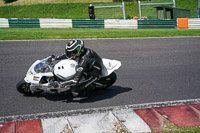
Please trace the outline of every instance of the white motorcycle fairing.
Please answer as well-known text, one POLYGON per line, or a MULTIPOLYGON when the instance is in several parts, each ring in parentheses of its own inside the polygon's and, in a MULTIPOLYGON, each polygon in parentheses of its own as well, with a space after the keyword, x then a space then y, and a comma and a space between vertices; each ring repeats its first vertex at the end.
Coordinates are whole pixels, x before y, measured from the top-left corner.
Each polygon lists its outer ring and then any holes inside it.
POLYGON ((103 63, 105 67, 105 69, 103 69, 102 76, 103 77, 105 77, 109 75, 116 70, 119 69, 120 65, 121 67, 121 62, 120 61, 108 59, 102 58, 103 63))
POLYGON ((61 79, 66 80, 66 81, 72 79, 76 72, 76 71, 75 67, 77 66, 77 62, 73 60, 66 59, 64 60, 63 60, 57 63, 54 67, 54 74, 61 79))
MULTIPOLYGON (((27 72, 25 79, 24 77, 25 82, 30 83, 30 89, 33 93, 35 88, 39 89, 44 90, 56 89, 58 93, 66 91, 70 89, 72 87, 58 88, 54 88, 48 84, 50 83, 49 79, 54 77, 55 76, 59 77, 59 79, 66 80, 66 81, 72 79, 76 71, 77 62, 73 60, 67 59, 62 60, 55 64, 52 63, 50 66, 47 62, 47 60, 50 58, 48 57, 42 60, 38 60, 33 63, 27 72), (44 84, 42 81, 43 77, 46 79, 48 79, 44 84)), ((116 60, 104 59, 102 59, 104 66, 102 73, 102 77, 105 77, 109 75, 116 70, 121 66, 121 62, 116 60)))
POLYGON ((34 62, 27 72, 26 77, 23 79, 28 83, 35 84, 39 84, 40 81, 43 76, 49 77, 53 77, 54 76, 52 72, 41 73, 37 73, 34 69, 36 66, 37 65, 43 61, 44 60, 38 60, 34 62))
MULTIPOLYGON (((65 59, 67 60, 63 60, 56 64, 54 68, 54 73, 56 76, 62 78, 60 79, 64 79, 68 80, 75 75, 76 71, 77 62, 73 60, 71 60, 65 59)), ((121 65, 121 62, 116 60, 112 60, 103 58, 102 60, 103 62, 104 68, 101 76, 104 77, 108 76, 109 75, 114 71, 118 69, 121 65)))

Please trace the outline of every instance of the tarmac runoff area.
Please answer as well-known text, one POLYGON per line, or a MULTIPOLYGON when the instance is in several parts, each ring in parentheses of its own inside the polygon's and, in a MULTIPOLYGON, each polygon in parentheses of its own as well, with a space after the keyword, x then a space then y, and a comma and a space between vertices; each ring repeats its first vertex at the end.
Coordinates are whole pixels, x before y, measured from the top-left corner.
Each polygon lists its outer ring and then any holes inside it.
POLYGON ((16 116, 0 117, 0 133, 63 133, 125 133, 129 132, 133 133, 137 132, 148 132, 155 131, 153 132, 166 131, 173 131, 174 129, 170 127, 200 127, 200 99, 192 99, 188 100, 171 101, 153 103, 129 105, 112 107, 91 109, 77 110, 58 112, 47 113, 39 114, 35 114, 16 116))

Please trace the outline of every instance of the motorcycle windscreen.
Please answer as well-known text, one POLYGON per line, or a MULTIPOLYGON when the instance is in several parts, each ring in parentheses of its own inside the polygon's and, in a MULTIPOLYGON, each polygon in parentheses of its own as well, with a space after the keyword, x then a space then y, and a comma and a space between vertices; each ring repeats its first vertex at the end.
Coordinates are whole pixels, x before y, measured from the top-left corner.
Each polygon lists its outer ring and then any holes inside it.
POLYGON ((46 73, 51 71, 50 67, 48 66, 50 65, 45 64, 47 63, 41 62, 39 63, 34 67, 34 71, 37 73, 46 73))

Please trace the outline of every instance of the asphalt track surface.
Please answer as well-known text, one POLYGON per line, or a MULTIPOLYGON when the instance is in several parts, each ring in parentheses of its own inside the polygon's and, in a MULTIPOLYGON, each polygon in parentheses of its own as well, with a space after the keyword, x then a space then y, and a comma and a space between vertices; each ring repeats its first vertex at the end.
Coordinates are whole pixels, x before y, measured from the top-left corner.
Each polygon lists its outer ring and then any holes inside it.
POLYGON ((58 55, 64 52, 65 43, 70 40, 50 40, 28 41, 0 41, 0 117, 18 115, 50 112, 72 110, 104 107, 147 103, 168 101, 194 99, 200 98, 200 37, 187 37, 185 38, 150 38, 116 39, 85 39, 86 46, 98 52, 101 57, 120 60, 122 64, 121 68, 117 71, 118 79, 114 85, 106 90, 97 91, 89 94, 88 97, 75 98, 73 102, 68 95, 60 94, 54 94, 45 92, 37 96, 25 96, 22 94, 18 93, 15 87, 18 81, 24 78, 27 70, 34 61, 52 54, 58 55))

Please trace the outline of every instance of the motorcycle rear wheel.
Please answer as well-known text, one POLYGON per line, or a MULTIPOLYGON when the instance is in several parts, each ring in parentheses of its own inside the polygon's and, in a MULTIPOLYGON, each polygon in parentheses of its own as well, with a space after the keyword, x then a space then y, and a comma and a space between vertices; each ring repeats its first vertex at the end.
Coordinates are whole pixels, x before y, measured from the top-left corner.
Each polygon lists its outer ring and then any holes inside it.
POLYGON ((22 80, 17 83, 16 87, 18 91, 19 92, 25 95, 36 95, 42 92, 43 92, 43 90, 39 90, 33 93, 31 92, 30 87, 30 83, 25 82, 23 78, 22 80))
POLYGON ((115 72, 112 72, 109 76, 101 78, 98 82, 106 86, 101 89, 106 89, 111 86, 116 82, 117 78, 117 76, 115 72))

